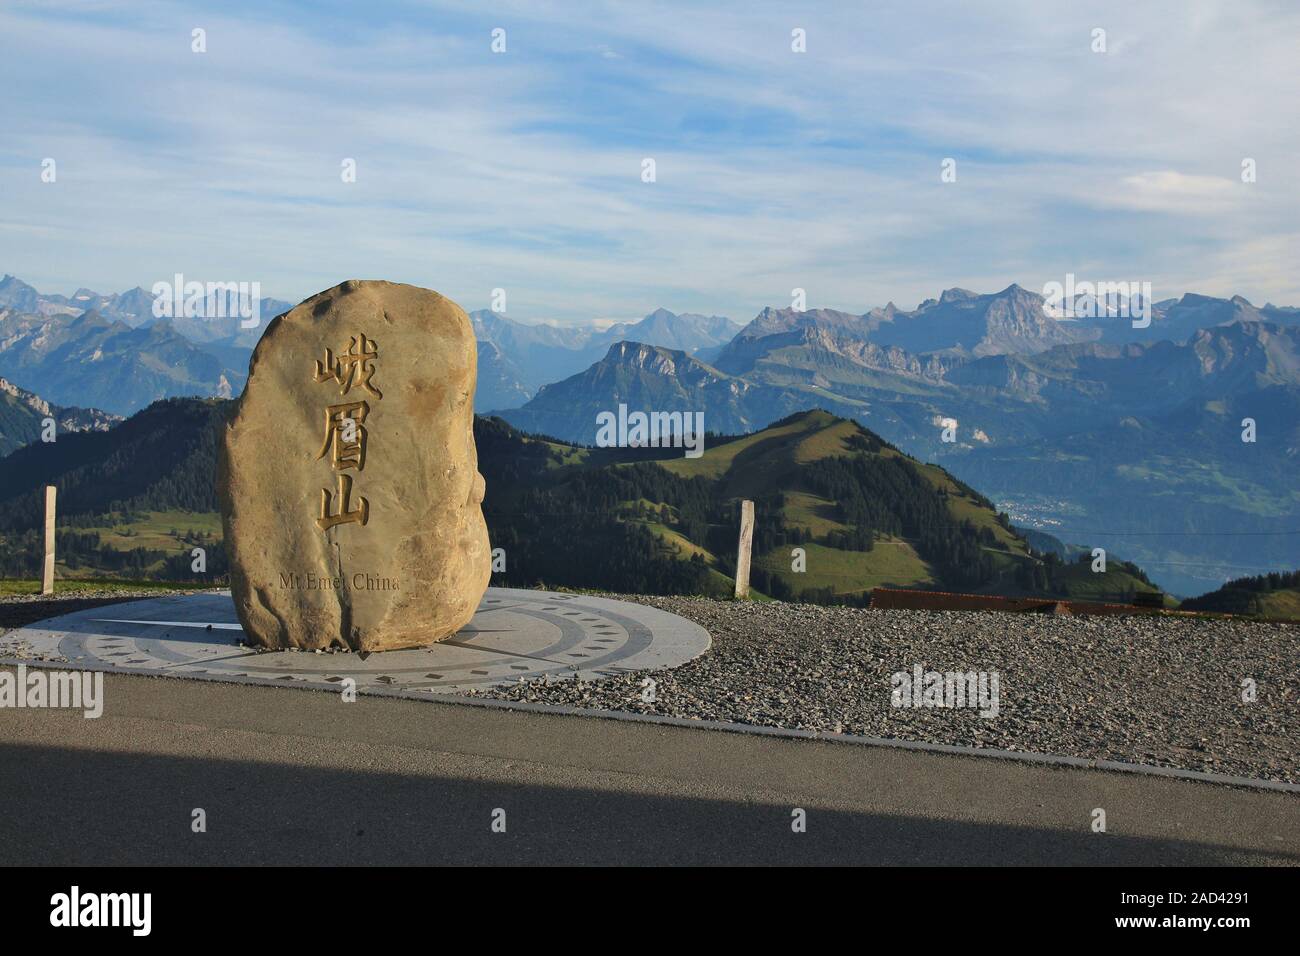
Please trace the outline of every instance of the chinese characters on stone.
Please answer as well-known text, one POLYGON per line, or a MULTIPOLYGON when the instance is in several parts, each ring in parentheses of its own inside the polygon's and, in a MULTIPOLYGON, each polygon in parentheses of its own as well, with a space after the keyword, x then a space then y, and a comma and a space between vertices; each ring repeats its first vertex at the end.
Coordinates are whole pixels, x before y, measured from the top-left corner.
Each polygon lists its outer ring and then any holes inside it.
MULTIPOLYGON (((329 405, 325 410, 324 439, 316 460, 320 460, 329 454, 337 483, 336 497, 327 489, 322 489, 318 525, 323 531, 342 523, 355 522, 364 526, 368 521, 369 501, 358 495, 356 509, 350 507, 353 477, 345 472, 351 469, 365 470, 367 432, 364 424, 371 408, 367 400, 355 400, 329 405)), ((327 347, 324 360, 316 360, 314 382, 334 381, 340 385, 339 396, 347 396, 355 386, 378 401, 383 395, 372 382, 378 350, 375 342, 364 334, 351 337, 348 351, 336 357, 327 347)))

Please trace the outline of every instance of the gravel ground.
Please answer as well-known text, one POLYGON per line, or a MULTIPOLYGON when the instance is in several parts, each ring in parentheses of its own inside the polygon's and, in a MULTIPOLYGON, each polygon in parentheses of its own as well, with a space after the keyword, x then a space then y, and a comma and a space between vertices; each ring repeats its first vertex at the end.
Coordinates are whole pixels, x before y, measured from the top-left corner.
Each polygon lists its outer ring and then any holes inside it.
POLYGON ((1300 629, 1293 625, 1161 617, 1060 617, 979 612, 860 610, 782 603, 732 603, 703 599, 610 595, 682 615, 706 628, 714 638, 711 651, 677 669, 624 675, 593 682, 535 680, 487 691, 475 696, 870 736, 1106 759, 1300 783, 1300 629), (891 675, 918 664, 928 671, 997 671, 999 680, 999 713, 983 718, 975 709, 891 707, 891 675), (642 701, 642 679, 655 679, 655 702, 642 701), (1257 700, 1243 702, 1244 678, 1255 681, 1257 700))
MULTIPOLYGON (((596 681, 529 681, 477 693, 473 696, 699 719, 1115 760, 1300 783, 1300 627, 1283 624, 1156 617, 1060 617, 979 612, 860 610, 782 603, 735 603, 696 598, 608 595, 683 615, 711 632, 712 650, 677 669, 619 675, 596 681), (919 664, 927 671, 998 672, 998 716, 983 718, 975 708, 896 708, 891 705, 891 675, 919 664), (642 680, 649 675, 655 682, 653 703, 642 700, 642 680), (1245 678, 1255 681, 1257 700, 1242 701, 1245 678)), ((34 595, 0 597, 0 632, 58 614, 160 594, 155 590, 109 593, 89 587, 48 600, 34 595)))

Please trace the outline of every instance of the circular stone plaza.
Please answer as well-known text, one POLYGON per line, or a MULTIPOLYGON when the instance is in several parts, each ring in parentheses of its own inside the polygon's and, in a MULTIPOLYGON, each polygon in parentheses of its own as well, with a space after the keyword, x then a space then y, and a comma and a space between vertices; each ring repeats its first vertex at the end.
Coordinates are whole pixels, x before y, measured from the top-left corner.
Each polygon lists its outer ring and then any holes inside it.
POLYGON ((646 606, 592 596, 489 587, 469 625, 453 636, 430 647, 367 654, 260 650, 247 646, 229 591, 169 596, 97 607, 48 619, 0 635, 0 661, 152 675, 330 689, 351 678, 357 688, 431 694, 466 691, 531 678, 598 678, 626 672, 678 666, 708 650, 711 638, 703 628, 678 616, 646 606))

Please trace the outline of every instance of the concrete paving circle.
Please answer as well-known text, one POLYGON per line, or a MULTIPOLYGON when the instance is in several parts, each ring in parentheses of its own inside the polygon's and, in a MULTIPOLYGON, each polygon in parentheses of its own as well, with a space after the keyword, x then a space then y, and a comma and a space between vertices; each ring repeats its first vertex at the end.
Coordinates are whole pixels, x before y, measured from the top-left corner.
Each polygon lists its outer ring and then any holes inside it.
POLYGON ((171 596, 98 607, 41 621, 0 636, 0 659, 8 663, 63 664, 74 669, 107 670, 243 682, 335 687, 351 677, 358 687, 431 692, 455 692, 542 676, 595 678, 631 671, 675 667, 701 654, 711 645, 708 632, 691 621, 651 607, 598 597, 517 589, 489 588, 469 625, 455 636, 428 648, 372 653, 259 652, 239 645, 244 638, 229 591, 171 596))

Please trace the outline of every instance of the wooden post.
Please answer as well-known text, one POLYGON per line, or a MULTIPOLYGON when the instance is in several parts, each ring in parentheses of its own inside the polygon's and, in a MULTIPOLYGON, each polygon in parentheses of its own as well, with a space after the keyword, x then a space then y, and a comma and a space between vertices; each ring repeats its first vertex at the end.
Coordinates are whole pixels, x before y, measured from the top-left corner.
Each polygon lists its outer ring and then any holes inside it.
POLYGON ((736 565, 735 586, 735 599, 747 599, 749 592, 749 580, 754 519, 754 504, 752 500, 741 500, 741 518, 736 565))
POLYGON ((44 554, 42 574, 42 595, 52 595, 54 588, 55 552, 55 531, 56 487, 48 484, 45 488, 45 515, 44 554))

